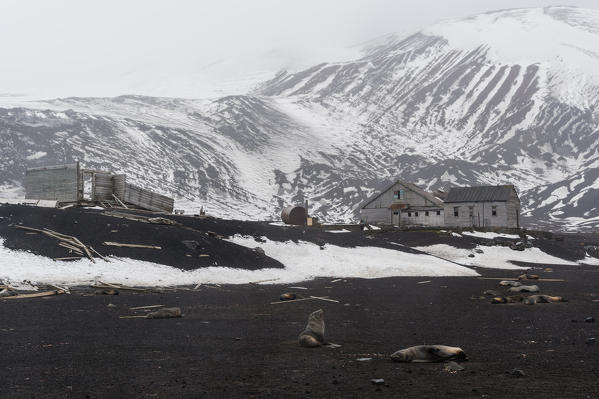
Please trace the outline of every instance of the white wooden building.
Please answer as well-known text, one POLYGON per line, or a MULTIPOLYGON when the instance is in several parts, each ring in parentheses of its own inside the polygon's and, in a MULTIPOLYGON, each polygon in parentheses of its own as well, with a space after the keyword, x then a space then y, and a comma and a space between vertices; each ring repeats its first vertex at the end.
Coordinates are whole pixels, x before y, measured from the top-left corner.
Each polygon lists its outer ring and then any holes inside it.
POLYGON ((444 211, 443 202, 431 193, 426 191, 414 184, 400 181, 397 181, 382 191, 369 198, 360 208, 360 218, 362 223, 383 224, 388 224, 400 227, 436 227, 443 226, 444 222, 444 211))

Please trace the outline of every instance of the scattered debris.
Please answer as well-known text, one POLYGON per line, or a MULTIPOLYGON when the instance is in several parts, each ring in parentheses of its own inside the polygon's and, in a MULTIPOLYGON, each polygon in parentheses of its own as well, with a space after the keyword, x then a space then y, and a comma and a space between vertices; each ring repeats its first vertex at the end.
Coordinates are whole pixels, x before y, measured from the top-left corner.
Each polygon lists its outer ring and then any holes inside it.
MULTIPOLYGON (((12 225, 16 228, 32 231, 44 234, 48 236, 59 240, 58 245, 65 248, 75 252, 81 255, 86 255, 91 261, 95 263, 95 261, 90 251, 87 246, 81 243, 76 237, 60 233, 46 228, 40 229, 19 225, 12 225)), ((104 260, 107 260, 101 256, 102 255, 97 254, 104 260)))
POLYGON ((180 308, 178 307, 175 307, 171 308, 166 308, 160 309, 154 312, 148 313, 145 317, 149 319, 155 319, 174 318, 178 318, 182 317, 182 313, 180 308))
POLYGON ((107 307, 112 308, 116 308, 117 306, 115 304, 111 303, 110 302, 107 306, 107 307))
POLYGON ((513 370, 506 372, 508 374, 514 377, 518 378, 526 376, 526 375, 523 370, 515 368, 513 370))
POLYGON ((129 308, 129 310, 133 310, 148 309, 160 307, 166 306, 164 305, 149 305, 147 306, 143 306, 133 307, 129 308))
POLYGON ((273 279, 269 279, 254 281, 248 283, 254 285, 266 282, 270 282, 280 280, 280 278, 275 278, 273 279))
POLYGON ((44 297, 56 295, 65 294, 66 293, 62 290, 55 290, 51 291, 47 291, 35 293, 25 294, 20 294, 9 296, 3 297, 1 298, 5 300, 10 299, 22 299, 29 298, 44 297))
POLYGON ((159 246, 148 245, 140 244, 120 243, 116 242, 112 242, 108 241, 109 242, 103 242, 103 245, 110 246, 122 247, 139 248, 145 248, 161 250, 162 248, 159 246))
POLYGON ((452 373, 456 373, 465 369, 464 367, 454 361, 449 361, 442 370, 452 373))
POLYGON ((341 347, 341 345, 333 343, 328 343, 324 346, 330 349, 333 349, 341 347))
POLYGON ((330 302, 339 303, 340 301, 332 299, 328 299, 330 298, 328 296, 322 297, 314 296, 310 296, 310 298, 317 299, 330 302))
POLYGON ((424 284, 432 282, 429 280, 425 280, 427 281, 421 281, 417 283, 419 284, 424 284))
POLYGON ((295 299, 278 301, 276 302, 272 302, 269 304, 279 304, 295 302, 310 300, 316 299, 338 303, 339 303, 339 301, 328 299, 330 297, 326 296, 320 297, 311 296, 307 298, 305 298, 295 299))
POLYGON ((105 283, 100 281, 96 284, 90 285, 91 288, 100 289, 105 289, 110 288, 119 290, 142 291, 146 291, 146 289, 142 288, 140 288, 130 287, 118 284, 105 283))
POLYGON ((363 362, 370 361, 373 359, 370 357, 363 357, 361 358, 357 358, 356 361, 363 362))

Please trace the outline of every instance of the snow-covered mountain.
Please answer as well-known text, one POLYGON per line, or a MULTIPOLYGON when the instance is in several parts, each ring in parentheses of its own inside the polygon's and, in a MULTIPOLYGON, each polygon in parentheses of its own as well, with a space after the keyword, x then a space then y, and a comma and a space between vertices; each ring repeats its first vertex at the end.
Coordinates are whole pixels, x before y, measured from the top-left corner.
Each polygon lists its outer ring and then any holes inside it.
POLYGON ((80 160, 88 167, 101 167, 126 172, 141 184, 176 196, 180 206, 202 206, 220 216, 264 219, 278 214, 282 205, 310 199, 312 213, 330 221, 354 219, 359 204, 387 181, 400 177, 434 189, 458 185, 515 183, 519 188, 529 224, 595 228, 599 220, 599 11, 566 7, 496 11, 460 20, 442 22, 402 39, 392 36, 367 50, 362 58, 349 62, 321 64, 302 71, 280 73, 250 93, 210 100, 192 100, 130 96, 111 98, 70 98, 0 109, 0 184, 19 184, 26 166, 80 160), (168 180, 167 186, 159 187, 158 178, 168 180))

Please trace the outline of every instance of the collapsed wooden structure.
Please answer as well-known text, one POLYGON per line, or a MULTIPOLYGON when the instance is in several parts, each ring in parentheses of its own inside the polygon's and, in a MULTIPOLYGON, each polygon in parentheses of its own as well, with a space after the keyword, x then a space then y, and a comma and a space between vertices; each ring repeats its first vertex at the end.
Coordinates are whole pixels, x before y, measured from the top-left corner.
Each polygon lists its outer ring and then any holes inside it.
POLYGON ((151 211, 173 213, 174 199, 151 191, 129 183, 125 174, 115 174, 105 171, 90 170, 80 168, 79 162, 53 166, 47 166, 27 169, 25 175, 25 198, 32 200, 49 200, 56 201, 62 205, 73 203, 91 202, 106 208, 114 207, 133 208, 139 208, 151 211))

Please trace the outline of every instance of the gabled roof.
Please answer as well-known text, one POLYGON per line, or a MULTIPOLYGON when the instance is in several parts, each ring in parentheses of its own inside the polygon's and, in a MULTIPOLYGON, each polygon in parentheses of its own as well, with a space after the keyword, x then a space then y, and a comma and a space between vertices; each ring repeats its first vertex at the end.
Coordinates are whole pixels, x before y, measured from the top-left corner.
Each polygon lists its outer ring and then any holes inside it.
POLYGON ((514 185, 502 185, 500 186, 488 186, 466 187, 455 187, 450 189, 444 202, 446 203, 465 202, 483 202, 504 201, 508 201, 515 190, 514 185))
POLYGON ((435 205, 441 208, 443 207, 443 202, 432 194, 424 190, 418 186, 412 183, 408 183, 396 180, 386 188, 374 194, 363 203, 360 207, 360 209, 364 208, 390 189, 398 183, 402 185, 433 203, 435 205))

